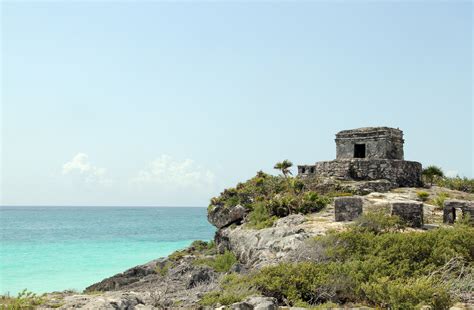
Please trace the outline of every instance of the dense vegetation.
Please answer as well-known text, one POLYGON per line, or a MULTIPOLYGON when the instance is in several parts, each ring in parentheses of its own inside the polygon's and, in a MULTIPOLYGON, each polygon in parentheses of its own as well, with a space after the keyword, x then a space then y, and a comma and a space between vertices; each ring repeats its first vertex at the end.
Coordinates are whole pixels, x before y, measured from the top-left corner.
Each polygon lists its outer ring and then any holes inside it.
POLYGON ((346 231, 336 232, 311 240, 307 247, 315 249, 314 258, 300 262, 287 262, 267 267, 248 275, 229 274, 223 281, 221 290, 206 295, 202 300, 202 304, 230 304, 257 292, 262 295, 275 297, 283 304, 305 306, 331 302, 340 304, 351 303, 358 303, 394 309, 410 309, 422 305, 430 305, 435 309, 445 309, 459 297, 474 290, 474 228, 459 224, 452 228, 440 228, 424 232, 413 232, 402 231, 403 227, 397 218, 387 216, 380 213, 364 216, 354 225, 346 231))
POLYGON ((320 211, 330 202, 330 198, 319 194, 306 188, 304 183, 297 178, 290 177, 286 169, 288 163, 283 162, 275 166, 282 170, 283 176, 273 176, 260 171, 257 175, 244 183, 240 183, 234 188, 227 189, 218 197, 211 199, 211 206, 217 206, 232 207, 239 204, 251 210, 248 219, 250 227, 257 228, 270 227, 277 218, 286 216, 290 214, 297 213, 305 214, 320 211))

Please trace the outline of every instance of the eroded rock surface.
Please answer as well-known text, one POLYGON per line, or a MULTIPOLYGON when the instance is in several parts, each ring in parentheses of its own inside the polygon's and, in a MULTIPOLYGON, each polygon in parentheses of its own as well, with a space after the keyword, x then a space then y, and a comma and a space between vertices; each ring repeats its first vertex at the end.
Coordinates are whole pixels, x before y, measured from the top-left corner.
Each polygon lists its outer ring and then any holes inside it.
POLYGON ((278 220, 273 227, 257 230, 245 228, 245 225, 234 228, 227 228, 219 230, 216 235, 216 242, 221 253, 226 249, 232 251, 243 264, 248 268, 259 268, 266 265, 277 263, 289 257, 309 238, 313 236, 325 234, 328 229, 335 229, 343 227, 344 224, 340 223, 331 222, 324 217, 305 216, 300 214, 294 214, 278 220))
POLYGON ((208 212, 208 221, 212 224, 218 228, 222 228, 231 225, 231 224, 241 222, 247 213, 247 209, 240 205, 232 207, 220 206, 211 206, 208 212))

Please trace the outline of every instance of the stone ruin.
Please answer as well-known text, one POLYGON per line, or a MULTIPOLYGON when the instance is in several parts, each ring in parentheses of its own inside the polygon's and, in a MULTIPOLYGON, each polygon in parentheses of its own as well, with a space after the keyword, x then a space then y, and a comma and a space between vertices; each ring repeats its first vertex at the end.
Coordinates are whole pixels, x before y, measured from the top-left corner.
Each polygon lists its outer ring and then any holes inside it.
POLYGON ((362 215, 363 209, 363 201, 361 197, 355 196, 348 197, 337 197, 334 199, 335 213, 335 222, 346 221, 352 221, 362 215))
POLYGON ((424 223, 423 220, 423 203, 414 201, 394 201, 390 203, 391 215, 395 215, 397 216, 410 227, 418 228, 422 228, 424 223))
POLYGON ((422 165, 418 162, 404 160, 403 140, 403 133, 401 130, 387 127, 368 127, 350 130, 343 130, 336 134, 336 159, 332 161, 326 161, 318 162, 313 165, 298 165, 298 176, 303 177, 311 177, 311 176, 351 181, 363 181, 386 180, 394 187, 416 187, 422 185, 421 175, 422 171, 422 165))
MULTIPOLYGON (((424 223, 423 220, 423 203, 414 201, 393 201, 389 203, 390 209, 390 214, 397 216, 410 227, 418 228, 422 228, 424 223)), ((358 218, 363 212, 363 201, 362 197, 356 196, 352 196, 348 197, 336 197, 334 201, 335 213, 335 222, 348 221, 352 221, 358 218)))
POLYGON ((459 200, 455 199, 451 199, 444 202, 443 213, 443 222, 447 224, 454 224, 458 215, 460 214, 463 219, 469 216, 469 221, 471 226, 474 226, 474 201, 459 200))
MULTIPOLYGON (((384 127, 367 127, 341 131, 336 134, 336 160, 317 162, 313 165, 298 165, 298 176, 302 178, 314 177, 325 179, 334 179, 344 181, 365 181, 356 183, 384 182, 389 184, 389 189, 384 188, 384 183, 380 184, 382 191, 398 187, 422 187, 422 165, 418 162, 404 160, 403 140, 403 132, 399 129, 384 127)), ((424 223, 423 214, 423 203, 416 201, 393 201, 389 203, 391 215, 398 215, 409 227, 422 228, 424 223)), ((363 213, 363 198, 358 196, 336 197, 334 201, 335 213, 335 221, 353 221, 363 213)), ((443 212, 443 222, 451 225, 455 222, 457 213, 461 213, 462 217, 470 216, 470 224, 474 227, 474 202, 459 200, 445 200, 443 212)), ((366 193, 371 192, 378 183, 371 183, 366 193)))

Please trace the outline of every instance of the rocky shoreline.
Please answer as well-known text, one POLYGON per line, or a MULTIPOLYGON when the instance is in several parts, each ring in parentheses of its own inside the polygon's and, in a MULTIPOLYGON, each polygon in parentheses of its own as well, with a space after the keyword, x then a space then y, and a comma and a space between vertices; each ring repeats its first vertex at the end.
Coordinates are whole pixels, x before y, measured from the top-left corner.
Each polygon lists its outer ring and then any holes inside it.
MULTIPOLYGON (((209 221, 218 228, 214 242, 196 242, 186 249, 165 257, 137 266, 87 287, 83 294, 71 292, 52 293, 47 295, 46 300, 38 309, 69 309, 73 308, 90 309, 205 309, 224 308, 218 305, 210 306, 203 305, 199 302, 207 293, 219 290, 223 278, 229 274, 245 274, 263 267, 285 262, 294 262, 312 260, 317 260, 319 249, 309 246, 307 241, 313 237, 325 235, 329 231, 343 231, 350 222, 334 222, 334 204, 332 203, 321 211, 304 215, 300 214, 292 214, 276 220, 271 227, 260 229, 252 229, 247 226, 245 219, 249 212, 241 206, 231 209, 215 206, 209 207, 209 221), (201 262, 210 260, 229 250, 236 257, 236 261, 228 271, 218 271, 214 268, 201 262)), ((401 188, 387 193, 375 192, 363 197, 364 210, 382 206, 393 200, 402 200, 411 201, 416 200, 417 188, 401 188)), ((247 297, 242 301, 228 305, 233 309, 276 309, 280 307, 292 309, 271 296, 256 296, 247 297)), ((425 217, 435 224, 428 224, 422 229, 417 230, 423 231, 439 225, 442 214, 434 205, 425 204, 425 217)), ((428 191, 432 196, 439 192, 448 192, 454 197, 474 199, 470 194, 434 187, 428 191)), ((473 309, 470 302, 454 309, 473 309)))

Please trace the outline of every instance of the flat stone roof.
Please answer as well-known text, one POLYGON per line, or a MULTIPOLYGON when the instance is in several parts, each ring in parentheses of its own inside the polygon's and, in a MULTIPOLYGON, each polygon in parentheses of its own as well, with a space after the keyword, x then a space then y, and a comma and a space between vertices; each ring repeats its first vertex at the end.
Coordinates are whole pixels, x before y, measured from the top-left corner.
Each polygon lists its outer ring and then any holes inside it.
POLYGON ((363 127, 359 128, 347 130, 343 130, 337 133, 336 136, 338 138, 364 137, 383 136, 388 136, 403 137, 403 131, 399 129, 388 127, 363 127))

